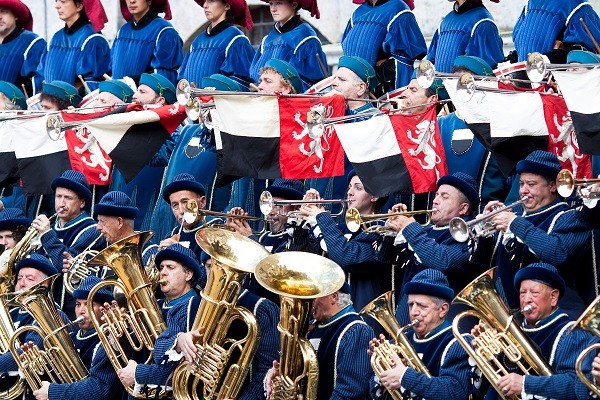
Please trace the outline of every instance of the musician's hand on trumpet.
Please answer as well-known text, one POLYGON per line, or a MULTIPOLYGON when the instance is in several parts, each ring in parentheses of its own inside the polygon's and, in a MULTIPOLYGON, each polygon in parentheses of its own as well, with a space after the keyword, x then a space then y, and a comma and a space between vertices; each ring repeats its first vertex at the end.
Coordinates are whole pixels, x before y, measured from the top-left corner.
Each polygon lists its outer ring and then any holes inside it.
MULTIPOLYGON (((506 232, 511 222, 516 218, 516 214, 510 209, 507 209, 503 211, 498 213, 491 218, 490 222, 494 224, 495 229, 502 232, 506 232)), ((505 205, 498 201, 491 201, 485 206, 484 211, 484 215, 492 212, 499 209, 505 205)))
POLYGON ((180 239, 180 234, 175 234, 170 237, 162 240, 160 241, 158 246, 160 250, 164 249, 174 244, 179 243, 180 239))
MULTIPOLYGON (((396 232, 399 232, 412 222, 417 222, 413 216, 403 215, 395 215, 387 219, 385 225, 388 228, 396 232)), ((399 203, 392 206, 391 210, 388 211, 391 213, 402 213, 408 211, 408 207, 405 204, 399 203)))
MULTIPOLYGON (((399 390, 401 387, 401 382, 403 377, 405 373, 408 368, 401 359, 396 353, 392 353, 390 361, 393 367, 381 372, 379 379, 380 383, 384 386, 386 390, 399 390)), ((380 335, 380 340, 382 340, 383 335, 380 335)))
MULTIPOLYGON (((315 217, 322 212, 325 212, 325 208, 321 205, 310 203, 305 203, 301 205, 298 211, 298 214, 301 219, 306 220, 310 219, 315 217)), ((319 192, 315 189, 311 188, 304 194, 303 200, 307 201, 314 200, 321 200, 319 192)))
POLYGON ((39 235, 49 231, 51 228, 51 224, 49 219, 46 215, 40 214, 33 220, 31 226, 38 231, 39 235))
MULTIPOLYGON (((228 217, 227 220, 226 225, 231 228, 236 232, 244 236, 248 237, 252 235, 253 231, 249 224, 247 219, 237 218, 232 218, 228 217)), ((240 207, 233 207, 228 214, 234 216, 246 216, 249 214, 240 207)))

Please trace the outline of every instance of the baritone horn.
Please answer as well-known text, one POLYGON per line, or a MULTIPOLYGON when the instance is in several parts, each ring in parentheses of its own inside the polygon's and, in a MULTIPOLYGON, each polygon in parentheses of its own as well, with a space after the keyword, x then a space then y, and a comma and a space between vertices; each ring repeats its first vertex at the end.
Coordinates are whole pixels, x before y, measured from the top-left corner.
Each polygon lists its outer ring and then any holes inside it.
POLYGON ((556 180, 557 191, 561 196, 566 198, 572 195, 576 191, 578 196, 584 199, 596 199, 600 198, 600 191, 591 189, 594 184, 600 183, 600 178, 585 178, 577 179, 573 176, 572 172, 567 169, 562 169, 558 174, 556 180))
POLYGON ((495 223, 490 220, 495 216, 500 213, 511 209, 529 200, 530 196, 525 195, 519 200, 507 205, 499 207, 487 214, 481 215, 474 219, 466 222, 463 218, 459 217, 452 218, 449 224, 449 231, 454 240, 461 242, 466 242, 469 238, 473 239, 481 237, 488 237, 492 235, 496 232, 495 223))
POLYGON ((315 400, 318 386, 318 363, 315 350, 306 337, 308 330, 312 300, 334 293, 341 288, 344 282, 344 272, 338 264, 326 258, 310 253, 290 251, 268 256, 257 264, 255 274, 256 279, 263 287, 280 296, 281 317, 277 327, 280 334, 280 347, 279 374, 272 380, 271 400, 297 399, 315 400))
MULTIPOLYGON (((552 376, 551 368, 530 342, 517 323, 500 297, 495 287, 494 278, 496 266, 479 276, 468 285, 454 298, 453 303, 463 303, 474 309, 460 312, 454 319, 452 325, 453 333, 458 342, 466 351, 502 398, 506 398, 501 388, 496 385, 498 379, 510 373, 498 356, 503 355, 526 375, 535 374, 539 376, 552 376), (469 316, 479 318, 480 322, 486 329, 475 339, 477 344, 474 348, 462 334, 459 329, 461 320, 469 316)), ((517 400, 520 396, 510 396, 510 400, 517 400)), ((531 310, 522 310, 526 312, 531 310)))
MULTIPOLYGON (((10 351, 10 339, 14 336, 15 328, 14 324, 8 309, 10 301, 15 295, 14 293, 4 293, 0 295, 0 354, 4 354, 10 351)), ((0 391, 0 399, 12 400, 20 398, 26 387, 26 383, 23 377, 19 376, 14 384, 13 384, 7 389, 0 391)))
MULTIPOLYGON (((391 303, 393 291, 388 291, 375 299, 365 306, 358 314, 367 314, 376 320, 397 343, 393 344, 388 340, 382 342, 378 341, 371 357, 371 366, 376 375, 380 377, 382 372, 392 369, 394 366, 392 359, 393 355, 396 354, 403 358, 406 365, 412 368, 416 371, 424 374, 428 377, 431 377, 430 372, 418 355, 405 334, 406 331, 420 321, 416 320, 412 321, 409 325, 402 327, 395 318, 391 303)), ((388 390, 388 392, 394 400, 403 400, 402 393, 398 390, 388 390)))
POLYGON ((196 232, 196 240, 201 248, 213 259, 207 283, 201 294, 201 301, 190 331, 201 330, 202 336, 193 341, 198 350, 198 358, 191 363, 185 360, 177 367, 173 375, 173 390, 176 399, 236 399, 249 370, 260 339, 260 328, 254 315, 248 309, 235 305, 243 289, 243 282, 248 275, 253 273, 257 263, 269 254, 263 246, 240 234, 222 229, 206 227, 196 232), (242 323, 247 327, 246 335, 241 338, 229 338, 231 325, 242 323))
POLYGON ((395 212, 379 214, 361 215, 359 211, 356 208, 352 207, 346 211, 345 218, 345 222, 349 231, 354 233, 361 229, 366 233, 374 233, 384 235, 393 234, 395 236, 396 232, 385 226, 385 220, 392 217, 399 216, 413 217, 417 215, 425 214, 427 218, 425 225, 429 224, 431 213, 435 211, 435 209, 424 210, 406 211, 395 212))
POLYGON ((87 369, 80 358, 71 338, 68 329, 71 324, 65 325, 58 312, 55 304, 51 296, 51 287, 56 278, 61 275, 57 274, 45 279, 32 287, 16 294, 13 301, 32 316, 38 325, 29 325, 18 328, 13 334, 9 342, 9 349, 21 372, 30 387, 34 391, 41 388, 43 379, 56 383, 72 383, 85 379, 88 375, 87 369), (20 335, 27 331, 34 331, 42 338, 43 350, 34 345, 27 348, 21 354, 17 351, 20 335))
MULTIPOLYGON (((582 314, 573 326, 572 329, 579 328, 589 331, 597 337, 600 337, 600 297, 599 295, 582 314)), ((576 372, 580 380, 593 392, 598 396, 600 396, 600 386, 586 376, 583 370, 583 364, 586 358, 591 354, 596 352, 600 347, 600 343, 596 343, 588 347, 577 357, 575 365, 576 372)))
MULTIPOLYGON (((143 244, 154 234, 150 232, 139 232, 116 242, 100 252, 88 262, 88 266, 108 266, 115 274, 118 280, 104 280, 93 287, 88 296, 88 312, 99 338, 114 369, 118 370, 127 366, 129 359, 129 353, 123 346, 121 341, 127 341, 132 350, 138 352, 147 349, 150 353, 147 362, 153 362, 152 352, 156 338, 167 328, 152 289, 152 285, 146 273, 141 256, 143 244), (112 286, 121 290, 128 301, 124 313, 120 307, 111 307, 104 312, 104 321, 100 320, 93 311, 93 299, 96 293, 105 286, 112 286)), ((127 392, 133 396, 133 387, 126 387, 127 392)), ((147 394, 139 394, 137 398, 144 398, 147 394)), ((165 394, 161 392, 159 397, 165 394)))
POLYGON ((70 265, 68 271, 64 275, 64 286, 66 291, 70 294, 79 287, 79 284, 87 277, 91 275, 99 276, 102 269, 102 266, 89 266, 87 262, 97 255, 100 252, 92 249, 103 236, 100 235, 90 243, 87 248, 70 260, 70 265))

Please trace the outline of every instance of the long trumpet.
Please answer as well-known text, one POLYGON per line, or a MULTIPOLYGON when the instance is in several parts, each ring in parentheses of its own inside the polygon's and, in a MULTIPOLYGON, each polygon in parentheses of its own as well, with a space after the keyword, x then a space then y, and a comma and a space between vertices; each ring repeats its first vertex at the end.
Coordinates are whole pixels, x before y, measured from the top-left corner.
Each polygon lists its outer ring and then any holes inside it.
POLYGON ((558 174, 556 180, 557 191, 561 196, 566 198, 572 195, 576 190, 579 197, 586 199, 595 199, 600 198, 600 191, 593 191, 591 187, 593 185, 600 182, 600 178, 589 178, 576 179, 570 171, 566 169, 562 169, 558 174))
MULTIPOLYGON (((225 219, 229 218, 232 219, 239 219, 249 221, 259 221, 263 223, 261 231, 255 231, 252 233, 258 234, 262 233, 266 228, 266 223, 265 218, 246 215, 240 215, 218 212, 199 208, 197 201, 193 199, 188 199, 184 205, 184 212, 178 234, 179 232, 180 234, 183 227, 183 223, 186 222, 189 224, 193 223, 199 215, 203 217, 203 224, 207 225, 206 218, 208 216, 225 219)), ((211 224, 212 227, 227 228, 224 224, 211 224)))
MULTIPOLYGON (((402 327, 395 318, 391 303, 393 291, 389 291, 379 296, 364 307, 358 314, 366 314, 377 320, 391 337, 396 341, 395 345, 388 341, 380 342, 373 350, 371 358, 371 365, 376 375, 380 377, 383 372, 394 368, 392 358, 395 353, 403 358, 406 365, 424 374, 428 377, 431 377, 430 372, 416 352, 405 333, 409 329, 416 324, 418 320, 412 321, 409 325, 402 327)), ((389 390, 388 392, 394 400, 403 400, 402 393, 398 390, 389 390)))
POLYGON ((492 235, 496 232, 495 224, 491 220, 496 215, 500 213, 511 209, 527 201, 531 197, 526 195, 519 200, 507 205, 495 209, 489 213, 479 216, 476 218, 467 222, 463 218, 457 217, 452 218, 449 224, 449 231, 454 240, 460 242, 464 242, 471 238, 488 237, 492 235))
POLYGON ((598 67, 598 64, 553 64, 546 61, 541 53, 537 52, 533 52, 528 55, 526 62, 526 72, 529 79, 533 82, 539 83, 546 77, 547 73, 551 71, 567 70, 575 68, 582 68, 593 69, 598 67))
MULTIPOLYGON (((498 379, 509 374, 503 362, 497 358, 503 355, 526 375, 535 374, 539 376, 552 376, 551 368, 532 344, 514 320, 512 315, 498 294, 494 282, 495 266, 479 276, 463 289, 452 302, 466 304, 473 309, 464 311, 454 318, 452 326, 453 333, 458 342, 475 362, 490 383, 503 399, 507 398, 496 383, 498 379), (476 339, 477 346, 474 348, 462 334, 459 328, 462 319, 469 316, 478 318, 485 329, 476 339)), ((509 396, 510 400, 518 400, 520 396, 509 396)))
MULTIPOLYGON (((293 206, 301 205, 305 204, 326 205, 340 204, 344 206, 348 204, 348 199, 335 199, 329 200, 319 199, 309 200, 311 199, 303 200, 275 200, 269 191, 263 191, 260 196, 259 201, 259 206, 262 214, 269 215, 272 211, 274 207, 293 206)), ((332 217, 337 217, 343 213, 344 207, 342 209, 339 213, 332 214, 332 217)), ((297 214, 296 212, 292 212, 291 214, 297 214)), ((291 215, 289 213, 285 215, 291 215)))
POLYGON ((413 217, 417 215, 426 214, 428 218, 427 219, 426 224, 428 224, 430 219, 431 213, 436 209, 395 212, 378 214, 362 215, 356 208, 352 207, 346 211, 345 218, 345 222, 349 231, 352 232, 357 232, 360 228, 366 233, 374 233, 384 235, 393 234, 395 236, 396 232, 385 226, 385 220, 392 217, 399 216, 413 217))
POLYGON ((328 259, 311 253, 289 251, 271 255, 260 261, 256 267, 255 276, 257 280, 263 287, 280 296, 281 317, 277 327, 280 333, 280 346, 279 375, 273 378, 271 400, 297 399, 315 400, 318 386, 318 363, 315 350, 312 345, 306 338, 308 331, 312 299, 329 295, 340 289, 344 282, 344 273, 340 266, 328 259))
MULTIPOLYGON (((572 329, 579 328, 586 330, 598 337, 600 337, 600 296, 598 296, 582 314, 575 323, 572 329)), ((593 392, 598 396, 600 396, 600 385, 589 379, 587 377, 583 371, 583 364, 586 358, 600 348, 600 343, 596 343, 588 347, 580 353, 576 360, 575 366, 576 372, 580 380, 593 392)))

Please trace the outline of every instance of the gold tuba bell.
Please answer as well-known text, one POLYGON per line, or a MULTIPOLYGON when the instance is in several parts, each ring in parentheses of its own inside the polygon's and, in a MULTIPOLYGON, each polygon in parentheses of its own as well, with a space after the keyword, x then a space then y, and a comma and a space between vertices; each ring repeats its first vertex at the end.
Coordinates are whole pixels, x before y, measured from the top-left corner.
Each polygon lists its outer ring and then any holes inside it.
POLYGON ((31 315, 39 326, 31 325, 21 327, 14 331, 9 342, 9 349, 27 383, 33 391, 41 388, 43 379, 56 383, 72 383, 85 379, 88 375, 87 369, 80 358, 69 334, 68 329, 70 325, 65 325, 58 312, 51 295, 51 288, 54 281, 61 274, 57 274, 45 279, 30 288, 15 294, 14 302, 31 315), (20 354, 17 350, 18 339, 21 334, 29 330, 37 332, 42 339, 43 345, 43 350, 34 345, 20 354))
POLYGON ((338 264, 324 257, 309 253, 290 251, 268 256, 257 264, 255 274, 256 279, 265 288, 279 295, 281 313, 278 329, 280 333, 280 360, 279 375, 273 379, 271 397, 274 400, 295 399, 312 400, 316 399, 318 382, 318 363, 315 350, 306 337, 308 331, 312 299, 329 295, 340 289, 344 282, 344 272, 338 264))
MULTIPOLYGON (((581 328, 590 332, 600 338, 600 296, 598 296, 583 313, 576 322, 572 329, 581 328)), ((580 380, 593 392, 598 396, 600 396, 600 386, 586 377, 583 371, 583 363, 587 356, 600 348, 600 343, 596 343, 586 348, 578 357, 575 364, 575 369, 580 380)))
POLYGON ((260 330, 254 315, 246 308, 236 305, 245 277, 252 273, 257 263, 269 254, 265 248, 256 242, 240 234, 217 228, 206 227, 196 232, 196 240, 201 248, 212 258, 212 262, 206 286, 201 293, 201 300, 191 331, 201 329, 202 335, 195 344, 199 351, 199 357, 191 363, 184 360, 175 370, 172 384, 175 398, 180 400, 187 399, 236 399, 248 372, 260 339, 260 330), (231 326, 237 319, 246 325, 248 329, 246 334, 242 339, 227 338, 231 326), (201 389, 202 395, 196 393, 201 389))
MULTIPOLYGON (((528 375, 534 373, 540 376, 552 376, 550 367, 537 351, 515 321, 496 290, 494 282, 495 267, 483 273, 463 289, 454 299, 452 303, 464 303, 474 309, 463 311, 454 318, 452 327, 454 335, 458 342, 475 362, 490 383, 502 398, 507 398, 496 384, 499 378, 510 373, 497 357, 502 355, 517 366, 523 374, 528 375), (467 316, 477 317, 485 327, 485 332, 476 338, 477 344, 476 349, 463 337, 459 329, 461 319, 467 316)), ((520 396, 511 396, 510 399, 518 400, 520 396)))
MULTIPOLYGON (((425 374, 428 378, 432 376, 416 352, 406 336, 405 331, 414 325, 414 321, 403 328, 396 319, 391 305, 392 291, 388 291, 375 299, 368 304, 361 310, 359 314, 367 314, 376 320, 397 343, 392 344, 388 341, 380 343, 373 349, 373 353, 371 357, 371 365, 375 374, 379 377, 382 372, 393 368, 392 355, 395 353, 405 360, 406 365, 421 373, 425 374)), ((402 393, 398 390, 389 390, 388 392, 394 400, 403 400, 402 393)))
MULTIPOLYGON (((0 294, 0 354, 6 354, 10 349, 10 339, 13 337, 15 330, 14 324, 8 310, 8 304, 15 295, 14 293, 6 293, 4 294, 0 294)), ((20 397, 25 389, 26 386, 23 378, 19 377, 13 385, 4 391, 0 391, 0 399, 13 400, 20 397)))
MULTIPOLYGON (((143 245, 153 234, 152 232, 139 232, 116 242, 99 253, 88 262, 88 266, 108 266, 117 276, 118 280, 105 280, 97 284, 90 292, 88 298, 88 312, 109 359, 115 370, 121 369, 127 366, 129 359, 128 353, 121 344, 121 340, 126 340, 133 351, 138 352, 144 350, 153 351, 155 341, 166 326, 152 290, 152 285, 147 276, 141 257, 141 252, 143 245), (104 321, 98 319, 92 309, 94 295, 105 286, 113 286, 120 289, 124 294, 127 300, 127 309, 122 313, 119 307, 110 308, 104 315, 104 321)), ((126 387, 127 392, 133 396, 133 387, 126 387)), ((147 397, 144 392, 138 398, 147 397)), ((152 353, 147 360, 152 361, 152 353)))

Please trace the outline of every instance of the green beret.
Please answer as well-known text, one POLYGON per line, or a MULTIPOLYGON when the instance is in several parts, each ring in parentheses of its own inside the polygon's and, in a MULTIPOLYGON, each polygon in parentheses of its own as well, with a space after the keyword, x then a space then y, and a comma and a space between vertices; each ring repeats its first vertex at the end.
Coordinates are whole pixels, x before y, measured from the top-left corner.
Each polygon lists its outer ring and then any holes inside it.
POLYGON ((600 62, 600 55, 588 51, 580 50, 573 50, 568 53, 567 59, 567 63, 595 64, 600 62))
POLYGON ((360 57, 354 56, 342 56, 339 61, 338 68, 347 68, 354 72, 357 76, 367 84, 369 90, 373 91, 378 84, 375 72, 373 66, 364 59, 360 57))
POLYGON ((481 58, 473 56, 459 55, 454 61, 453 65, 455 68, 460 67, 464 68, 472 72, 473 74, 481 76, 493 76, 493 71, 490 65, 486 61, 481 58))
POLYGON ((161 75, 156 73, 150 74, 145 73, 141 75, 140 81, 140 85, 144 84, 154 90, 156 93, 165 98, 167 104, 173 104, 177 101, 176 94, 176 90, 174 85, 165 77, 161 75))
POLYGON ((296 69, 289 63, 285 61, 277 59, 270 59, 265 65, 264 67, 269 67, 274 69, 281 74, 284 79, 290 82, 294 89, 296 93, 301 93, 304 91, 302 82, 298 73, 296 69))
POLYGON ((10 101, 16 105, 22 110, 26 110, 27 108, 26 98, 22 91, 17 87, 13 84, 5 81, 0 81, 0 92, 5 95, 8 99, 10 101))
POLYGON ((46 94, 54 96, 62 99, 72 104, 76 107, 82 102, 82 98, 79 94, 77 89, 72 85, 66 82, 56 80, 49 83, 43 83, 42 88, 42 92, 46 94))
POLYGON ((99 83, 99 92, 106 92, 110 93, 114 95, 121 100, 126 103, 131 103, 134 92, 128 85, 121 81, 117 80, 110 80, 108 81, 104 81, 99 83))
POLYGON ((202 78, 202 88, 214 88, 219 91, 242 91, 241 86, 237 82, 230 78, 221 74, 212 74, 211 76, 202 78))

